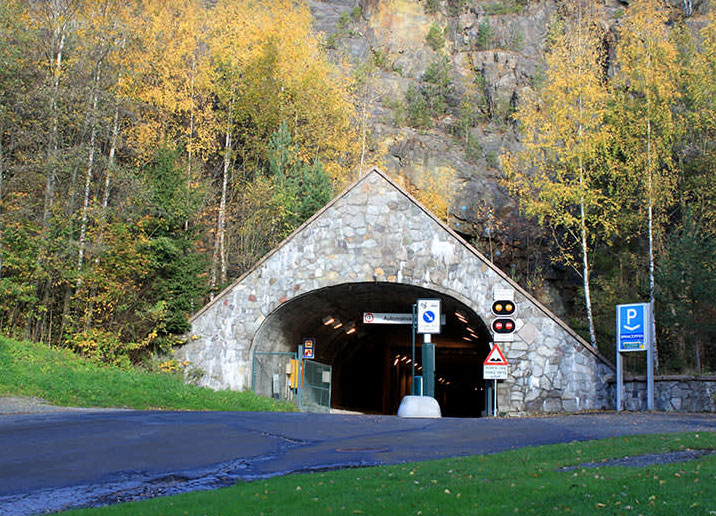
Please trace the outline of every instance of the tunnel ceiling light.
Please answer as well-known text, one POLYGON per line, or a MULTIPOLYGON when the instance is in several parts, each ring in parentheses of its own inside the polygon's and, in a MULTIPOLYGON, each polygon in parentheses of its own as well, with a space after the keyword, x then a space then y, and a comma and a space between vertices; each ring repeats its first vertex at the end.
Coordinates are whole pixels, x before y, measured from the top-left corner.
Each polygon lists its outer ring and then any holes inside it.
POLYGON ((335 325, 333 327, 334 329, 338 329, 342 327, 343 325, 343 323, 341 321, 337 320, 335 325))
POLYGON ((346 332, 344 332, 348 335, 355 333, 357 331, 355 326, 351 326, 350 328, 346 329, 346 332))
POLYGON ((324 325, 328 325, 332 324, 335 320, 332 316, 327 316, 322 319, 322 321, 324 325))
POLYGON ((474 330, 470 327, 468 327, 470 326, 466 327, 466 331, 469 333, 470 333, 474 334, 474 330))
POLYGON ((462 336, 463 340, 470 341, 474 340, 471 338, 473 337, 466 336, 462 336))
POLYGON ((463 322, 467 323, 467 318, 461 312, 457 311, 456 310, 455 315, 456 317, 463 322))

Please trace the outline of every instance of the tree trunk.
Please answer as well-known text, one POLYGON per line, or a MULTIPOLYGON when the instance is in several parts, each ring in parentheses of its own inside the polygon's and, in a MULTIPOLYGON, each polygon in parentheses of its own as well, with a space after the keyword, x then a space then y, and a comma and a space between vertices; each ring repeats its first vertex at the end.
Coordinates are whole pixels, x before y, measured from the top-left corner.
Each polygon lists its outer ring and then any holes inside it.
POLYGON ((228 186, 228 182, 233 144, 232 139, 232 128, 233 120, 231 114, 233 107, 233 97, 232 99, 226 128, 225 141, 225 147, 223 168, 222 187, 217 223, 212 264, 211 288, 214 289, 218 282, 223 283, 227 282, 227 261, 225 243, 226 215, 226 205, 228 186), (219 270, 219 275, 217 279, 217 267, 219 270))
POLYGON ((97 64, 95 73, 92 97, 92 103, 90 115, 90 137, 88 159, 83 196, 78 255, 76 268, 77 278, 76 287, 79 288, 82 283, 81 271, 83 264, 86 245, 86 236, 87 228, 91 185, 94 173, 94 167, 96 147, 97 119, 97 108, 99 92, 99 84, 101 73, 101 60, 97 64))
POLYGON ((53 81, 52 93, 50 100, 51 124, 51 130, 47 154, 48 156, 48 167, 43 215, 43 225, 47 224, 54 201, 57 173, 58 136, 59 126, 59 115, 58 111, 60 79, 64 46, 66 37, 63 25, 56 28, 56 36, 59 40, 54 60, 53 81))
MULTIPOLYGON (((190 109, 189 132, 188 158, 187 169, 187 191, 190 191, 192 174, 192 163, 194 155, 193 149, 194 143, 195 104, 195 84, 196 62, 196 57, 192 56, 192 72, 190 84, 190 109)), ((189 220, 187 219, 184 223, 184 227, 185 231, 188 231, 189 225, 189 220)))
POLYGON ((587 233, 586 224, 586 218, 584 200, 583 197, 580 201, 580 223, 582 255, 582 266, 583 280, 584 296, 589 328, 590 342, 595 349, 597 349, 597 342, 591 300, 590 279, 588 253, 587 233))
POLYGON ((647 157, 648 179, 647 193, 648 195, 648 243, 649 265, 649 284, 650 306, 651 319, 650 322, 651 345, 653 346, 654 374, 658 374, 659 367, 657 340, 655 318, 655 270, 654 247, 654 234, 653 205, 654 201, 653 194, 653 178, 651 146, 650 100, 647 96, 647 108, 648 112, 647 121, 647 157))
POLYGON ((4 164, 3 144, 2 137, 3 131, 0 125, 0 280, 2 280, 3 252, 2 243, 3 245, 3 229, 2 220, 3 210, 2 212, 3 204, 3 186, 4 164))

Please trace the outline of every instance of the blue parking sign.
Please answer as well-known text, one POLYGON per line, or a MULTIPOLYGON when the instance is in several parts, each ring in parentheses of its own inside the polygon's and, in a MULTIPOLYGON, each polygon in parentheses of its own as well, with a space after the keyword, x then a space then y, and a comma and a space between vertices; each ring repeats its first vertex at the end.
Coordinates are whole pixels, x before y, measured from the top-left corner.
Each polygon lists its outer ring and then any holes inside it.
POLYGON ((648 346, 649 328, 649 303, 638 303, 636 304, 617 305, 616 310, 618 352, 637 351, 642 351, 646 350, 648 346))

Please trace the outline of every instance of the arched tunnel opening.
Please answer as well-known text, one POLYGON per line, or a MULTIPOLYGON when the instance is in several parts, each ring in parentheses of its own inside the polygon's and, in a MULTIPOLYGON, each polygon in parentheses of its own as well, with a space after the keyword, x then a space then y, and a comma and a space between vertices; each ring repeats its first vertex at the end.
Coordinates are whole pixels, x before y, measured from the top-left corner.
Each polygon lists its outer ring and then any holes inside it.
MULTIPOLYGON (((276 390, 276 377, 282 383, 285 369, 278 359, 296 351, 304 338, 315 338, 315 361, 332 367, 330 386, 330 408, 366 413, 395 414, 403 397, 411 393, 412 363, 412 326, 408 323, 391 324, 363 323, 364 313, 383 314, 411 314, 413 304, 420 298, 439 298, 444 319, 440 334, 431 336, 435 347, 435 396, 445 417, 480 417, 485 409, 485 387, 482 364, 490 349, 490 333, 482 319, 469 307, 453 297, 426 288, 394 283, 348 283, 313 291, 285 303, 268 316, 255 336, 252 349, 254 357, 253 385, 258 394, 271 395, 272 383, 259 381, 267 374, 260 368, 273 371, 273 392, 276 390), (275 364, 269 368, 261 364, 275 364), (259 356, 266 359, 257 362, 259 356)), ((423 335, 415 335, 415 375, 422 375, 421 350, 423 335)))

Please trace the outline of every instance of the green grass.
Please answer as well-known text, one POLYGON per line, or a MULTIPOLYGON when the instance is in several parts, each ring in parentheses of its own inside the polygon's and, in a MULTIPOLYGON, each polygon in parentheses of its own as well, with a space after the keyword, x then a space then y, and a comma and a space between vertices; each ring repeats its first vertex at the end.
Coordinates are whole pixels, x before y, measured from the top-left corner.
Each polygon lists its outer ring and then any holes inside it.
POLYGON ((265 411, 291 411, 296 409, 290 404, 276 402, 249 392, 217 391, 185 384, 177 374, 153 373, 136 370, 124 370, 87 361, 68 350, 50 348, 45 345, 28 342, 22 342, 0 337, 0 396, 35 396, 60 406, 95 407, 121 407, 142 409, 265 411))
POLYGON ((130 515, 134 516, 185 515, 219 516, 273 514, 283 515, 356 514, 397 516, 439 514, 456 515, 557 514, 710 515, 716 512, 716 455, 676 464, 632 468, 618 467, 579 468, 574 471, 557 471, 561 467, 643 454, 688 449, 716 449, 716 433, 689 433, 683 434, 620 437, 604 440, 520 449, 497 454, 384 467, 352 469, 321 473, 292 475, 238 485, 215 491, 191 493, 89 510, 73 511, 66 513, 76 516, 130 515))

